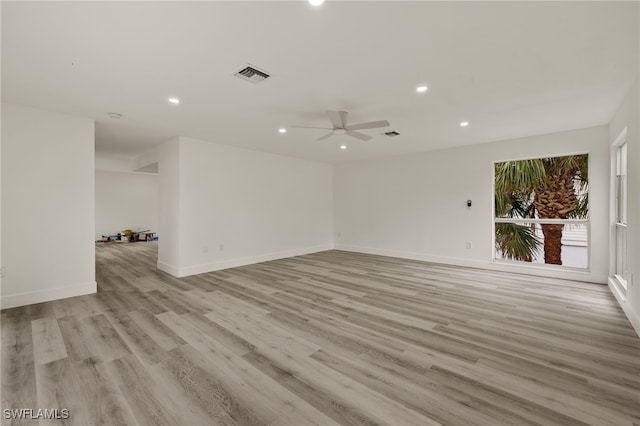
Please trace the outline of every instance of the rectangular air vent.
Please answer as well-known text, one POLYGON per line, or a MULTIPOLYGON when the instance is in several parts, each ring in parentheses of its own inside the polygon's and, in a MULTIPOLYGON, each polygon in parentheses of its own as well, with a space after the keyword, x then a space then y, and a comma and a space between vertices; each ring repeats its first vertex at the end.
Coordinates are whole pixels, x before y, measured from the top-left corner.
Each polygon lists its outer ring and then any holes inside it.
POLYGON ((265 80, 271 76, 264 71, 257 68, 257 67, 249 65, 234 74, 237 77, 255 84, 261 83, 265 80))
POLYGON ((387 131, 389 132, 385 132, 384 135, 390 137, 398 136, 399 134, 398 132, 394 131, 387 131))

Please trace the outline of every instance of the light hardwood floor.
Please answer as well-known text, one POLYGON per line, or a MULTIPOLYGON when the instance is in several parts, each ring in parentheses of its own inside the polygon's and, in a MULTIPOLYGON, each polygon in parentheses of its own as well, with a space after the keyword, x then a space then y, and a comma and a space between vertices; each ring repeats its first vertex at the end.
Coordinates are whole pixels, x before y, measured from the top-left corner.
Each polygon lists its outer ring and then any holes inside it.
MULTIPOLYGON (((640 425, 640 341, 605 286, 498 273, 337 251, 331 251, 178 279, 155 270, 157 246, 152 243, 96 246, 99 293, 2 311, 2 408, 67 408, 72 413, 66 424, 253 425, 359 424, 424 425, 640 425)), ((35 424, 4 420, 4 424, 35 424)), ((46 419, 39 424, 60 424, 46 419)))

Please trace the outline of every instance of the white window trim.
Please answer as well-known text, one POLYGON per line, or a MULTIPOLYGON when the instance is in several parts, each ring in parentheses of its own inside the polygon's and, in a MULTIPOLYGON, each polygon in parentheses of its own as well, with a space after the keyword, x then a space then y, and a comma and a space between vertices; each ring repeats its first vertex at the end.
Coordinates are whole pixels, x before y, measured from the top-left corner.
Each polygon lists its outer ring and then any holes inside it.
POLYGON ((617 174, 618 148, 628 142, 627 135, 627 127, 625 127, 611 145, 611 184, 610 207, 610 225, 611 232, 610 243, 610 269, 609 278, 623 300, 626 300, 627 286, 627 280, 623 277, 616 273, 617 263, 617 229, 621 227, 627 228, 627 224, 618 223, 618 213, 617 209, 618 204, 617 195, 617 174))

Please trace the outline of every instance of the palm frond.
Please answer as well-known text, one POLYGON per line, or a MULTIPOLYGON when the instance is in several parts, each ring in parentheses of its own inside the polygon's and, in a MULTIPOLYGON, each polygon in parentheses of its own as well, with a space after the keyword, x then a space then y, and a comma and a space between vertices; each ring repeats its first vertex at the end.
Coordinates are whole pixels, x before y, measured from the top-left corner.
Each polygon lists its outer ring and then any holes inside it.
POLYGON ((541 243, 540 239, 536 235, 533 227, 510 223, 495 223, 496 245, 496 249, 501 252, 504 258, 507 259, 531 262, 534 254, 541 243))
POLYGON ((495 164, 495 187, 496 193, 510 193, 527 191, 530 192, 544 180, 546 173, 542 159, 533 159, 529 160, 509 161, 495 164))
POLYGON ((588 192, 578 199, 578 204, 571 212, 567 213, 566 218, 571 219, 584 219, 588 218, 589 214, 589 197, 588 192))
POLYGON ((534 214, 535 207, 532 202, 531 198, 530 193, 513 193, 510 198, 510 208, 508 212, 509 217, 514 218, 530 218, 534 217, 533 212, 534 214))
POLYGON ((511 202, 509 194, 499 193, 495 193, 495 217, 509 217, 508 214, 511 206, 511 202))

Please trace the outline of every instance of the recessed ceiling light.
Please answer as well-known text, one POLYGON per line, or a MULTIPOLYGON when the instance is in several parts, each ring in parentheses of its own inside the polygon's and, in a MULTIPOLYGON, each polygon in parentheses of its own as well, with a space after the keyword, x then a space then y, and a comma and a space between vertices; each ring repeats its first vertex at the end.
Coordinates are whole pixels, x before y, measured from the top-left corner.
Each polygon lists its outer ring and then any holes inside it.
POLYGON ((347 146, 346 145, 342 145, 341 144, 340 149, 343 150, 347 149, 347 146))
POLYGON ((425 93, 428 89, 427 85, 417 86, 416 91, 419 93, 425 93))
POLYGON ((123 116, 123 114, 118 113, 114 112, 110 112, 106 114, 108 115, 107 116, 113 119, 121 119, 123 116))
POLYGON ((279 128, 279 133, 283 134, 287 132, 287 129, 285 128, 279 128))
POLYGON ((323 4, 325 0, 308 0, 309 3, 313 6, 319 6, 323 4))
POLYGON ((460 124, 461 127, 467 127, 469 124, 470 123, 466 121, 462 121, 460 124))
POLYGON ((168 102, 172 104, 176 105, 180 103, 180 100, 178 98, 172 97, 168 99, 168 102))

